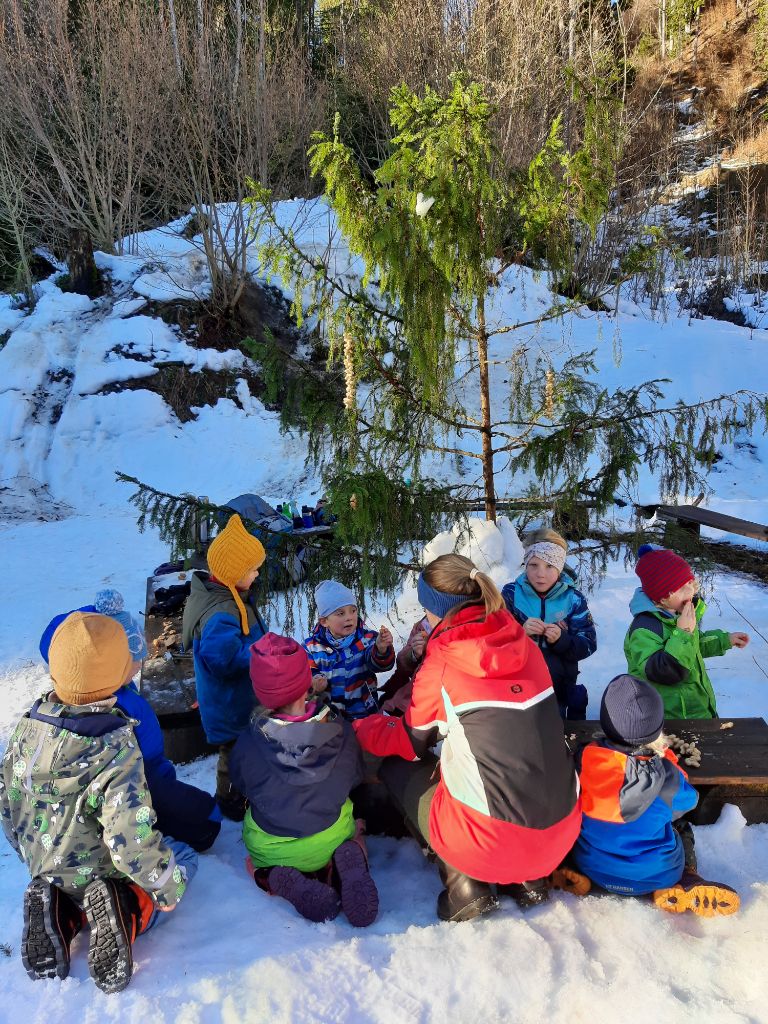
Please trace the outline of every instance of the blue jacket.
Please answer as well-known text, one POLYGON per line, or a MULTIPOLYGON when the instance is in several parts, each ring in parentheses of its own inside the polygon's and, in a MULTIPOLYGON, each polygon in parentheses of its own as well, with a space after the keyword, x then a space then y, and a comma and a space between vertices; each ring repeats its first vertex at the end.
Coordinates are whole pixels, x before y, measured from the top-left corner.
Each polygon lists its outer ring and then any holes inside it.
POLYGON ((382 656, 376 646, 378 632, 366 628, 359 618, 356 630, 351 638, 336 639, 325 626, 318 623, 313 632, 302 644, 310 659, 313 675, 325 675, 328 679, 328 691, 332 703, 351 721, 378 712, 376 673, 390 670, 395 664, 394 648, 390 647, 382 656))
POLYGON ((668 749, 663 757, 649 752, 628 752, 604 739, 589 744, 582 752, 580 773, 583 817, 581 831, 570 856, 576 867, 604 889, 621 894, 640 895, 677 884, 684 870, 684 851, 681 839, 671 822, 696 806, 699 797, 677 764, 676 756, 668 749))
POLYGON ((221 584, 211 582, 206 572, 195 572, 192 576, 190 594, 183 609, 182 638, 185 650, 193 649, 197 696, 203 725, 208 741, 212 744, 222 744, 232 741, 247 727, 250 714, 256 703, 249 675, 250 646, 267 631, 264 622, 252 603, 250 595, 243 595, 248 617, 249 633, 242 634, 239 612, 229 589, 221 584))
POLYGON ((524 572, 515 581, 505 585, 502 594, 508 609, 522 626, 528 618, 539 618, 546 623, 565 622, 567 627, 555 643, 551 644, 543 637, 532 638, 540 648, 550 673, 559 703, 566 699, 568 687, 574 684, 578 675, 578 662, 592 655, 597 647, 595 626, 584 595, 575 588, 567 572, 563 572, 551 589, 544 595, 538 594, 531 585, 524 572))
POLYGON ((319 715, 302 722, 282 721, 256 711, 246 732, 240 735, 230 756, 229 767, 232 784, 249 799, 251 817, 260 828, 274 836, 308 837, 323 831, 336 823, 350 791, 363 780, 362 754, 351 725, 326 707, 319 715))
POLYGON ((116 692, 116 706, 134 721, 134 733, 143 756, 146 779, 157 817, 156 828, 162 833, 186 843, 198 851, 204 851, 212 845, 220 830, 221 815, 214 798, 210 793, 177 779, 175 765, 165 756, 162 730, 158 719, 152 707, 131 682, 116 692))

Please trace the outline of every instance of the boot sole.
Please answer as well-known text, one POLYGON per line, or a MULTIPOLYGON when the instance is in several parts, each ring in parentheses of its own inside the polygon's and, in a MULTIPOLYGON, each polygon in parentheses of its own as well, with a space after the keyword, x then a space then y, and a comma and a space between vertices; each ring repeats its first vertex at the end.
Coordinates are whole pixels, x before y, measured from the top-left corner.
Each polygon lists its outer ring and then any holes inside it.
POLYGON ((369 872, 364 853, 358 844, 348 840, 334 851, 333 860, 339 880, 342 908, 350 924, 355 927, 366 927, 376 919, 379 907, 379 895, 374 881, 369 872))
POLYGON ((493 912, 499 909, 500 905, 500 900, 491 893, 480 896, 465 906, 451 916, 445 917, 438 912, 439 919, 446 922, 453 922, 457 923, 472 920, 485 914, 493 912))
POLYGON ((652 901, 657 908, 674 913, 690 911, 696 915, 704 917, 725 916, 736 913, 740 906, 740 896, 728 886, 703 882, 686 889, 680 885, 654 891, 652 901))
POLYGON ((119 992, 126 988, 132 977, 133 963, 130 930, 125 921, 117 900, 108 884, 102 880, 97 880, 89 885, 85 892, 83 905, 90 928, 90 940, 88 952, 88 963, 90 974, 98 988, 108 994, 119 992))
POLYGON ((269 873, 267 881, 270 894, 283 898, 290 902, 302 917, 315 923, 321 923, 335 919, 339 914, 341 907, 338 894, 332 887, 318 880, 306 877, 294 868, 279 866, 273 868, 269 873))
POLYGON ((559 890, 569 893, 576 896, 585 896, 591 891, 592 883, 588 877, 570 868, 559 868, 552 872, 550 885, 552 889, 559 890))
POLYGON ((52 918, 50 886, 46 883, 36 879, 27 888, 24 894, 23 912, 24 920, 21 948, 22 962, 29 977, 36 980, 40 979, 67 978, 70 968, 70 960, 68 947, 55 922, 52 918))

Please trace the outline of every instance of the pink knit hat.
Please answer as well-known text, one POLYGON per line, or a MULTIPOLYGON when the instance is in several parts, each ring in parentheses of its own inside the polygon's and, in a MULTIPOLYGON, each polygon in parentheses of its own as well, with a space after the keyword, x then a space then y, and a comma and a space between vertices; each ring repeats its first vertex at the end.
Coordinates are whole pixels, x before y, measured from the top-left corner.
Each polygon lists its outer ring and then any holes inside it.
POLYGON ((268 632, 251 646, 250 676, 255 695, 260 703, 270 709, 281 708, 292 703, 307 694, 311 686, 312 677, 308 654, 294 639, 268 632))
POLYGON ((682 587, 695 577, 692 569, 684 559, 670 550, 653 548, 649 545, 643 545, 639 550, 639 557, 635 571, 640 578, 642 590, 656 604, 682 587))

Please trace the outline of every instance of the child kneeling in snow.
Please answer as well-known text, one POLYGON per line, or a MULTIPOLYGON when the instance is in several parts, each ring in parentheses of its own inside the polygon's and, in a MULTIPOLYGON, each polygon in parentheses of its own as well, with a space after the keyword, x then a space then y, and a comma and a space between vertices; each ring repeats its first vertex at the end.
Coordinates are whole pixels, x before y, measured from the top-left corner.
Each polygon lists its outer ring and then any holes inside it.
POLYGON ((121 991, 129 983, 133 969, 132 942, 159 920, 158 911, 173 911, 197 867, 197 855, 188 845, 162 836, 153 828, 156 814, 148 798, 143 759, 129 718, 117 707, 114 695, 126 679, 133 663, 125 631, 114 619, 100 614, 73 612, 57 627, 50 642, 49 661, 54 690, 34 703, 15 728, 0 770, 0 816, 6 837, 33 876, 24 894, 21 958, 31 979, 64 978, 69 974, 71 942, 86 922, 90 928, 88 965, 96 985, 106 993, 121 991))
POLYGON ((554 530, 549 529, 535 532, 524 555, 525 570, 516 580, 505 585, 502 592, 507 607, 523 627, 524 631, 540 648, 551 677, 561 716, 569 720, 585 720, 588 698, 587 689, 577 682, 580 662, 593 654, 597 647, 595 626, 584 595, 573 586, 573 579, 565 565, 567 545, 563 537, 554 530))
MULTIPOLYGON (((163 834, 167 834, 201 852, 210 848, 220 832, 222 815, 213 795, 177 779, 175 765, 165 756, 162 730, 156 714, 149 703, 139 692, 133 680, 147 654, 146 640, 138 621, 125 609, 123 596, 115 589, 104 589, 97 594, 94 605, 80 608, 80 612, 97 612, 109 616, 121 625, 126 633, 132 660, 128 680, 115 692, 115 706, 133 721, 135 736, 143 757, 145 774, 152 802, 157 818, 156 827, 163 834)), ((57 628, 71 612, 53 618, 41 637, 39 648, 46 665, 52 636, 57 628)))
POLYGON ((692 829, 678 818, 695 807, 699 799, 662 734, 664 707, 660 696, 649 683, 629 675, 620 675, 610 682, 601 701, 600 722, 605 736, 587 745, 581 753, 580 775, 583 813, 581 832, 568 859, 580 875, 565 868, 566 888, 583 896, 593 884, 614 894, 638 896, 650 894, 656 907, 677 913, 689 910, 700 916, 728 915, 739 910, 739 895, 726 884, 705 881, 697 874, 692 829))
POLYGON ((331 702, 351 721, 363 718, 378 711, 376 673, 387 671, 393 667, 395 659, 391 632, 384 627, 378 632, 367 629, 359 615, 354 593, 336 580, 324 580, 314 590, 319 621, 312 634, 302 643, 310 659, 316 690, 318 681, 326 680, 331 702))
POLYGON ((351 726, 326 706, 321 709, 307 700, 313 678, 305 650, 293 639, 268 633, 251 647, 251 681, 260 706, 254 711, 248 729, 237 739, 230 760, 231 779, 251 804, 243 824, 243 839, 249 855, 247 865, 258 885, 268 893, 284 897, 309 921, 333 920, 342 909, 353 926, 365 926, 374 922, 378 909, 378 892, 368 870, 365 848, 357 832, 349 791, 363 780, 362 755, 351 726))

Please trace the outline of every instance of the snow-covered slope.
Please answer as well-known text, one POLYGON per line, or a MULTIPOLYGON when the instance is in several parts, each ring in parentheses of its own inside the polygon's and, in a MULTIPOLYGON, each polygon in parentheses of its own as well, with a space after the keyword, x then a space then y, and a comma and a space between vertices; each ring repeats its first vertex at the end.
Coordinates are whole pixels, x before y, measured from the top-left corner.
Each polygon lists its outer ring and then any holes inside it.
MULTIPOLYGON (((304 923, 289 907, 260 893, 245 873, 238 827, 228 822, 177 913, 136 945, 136 977, 122 996, 104 997, 89 982, 81 938, 66 982, 30 983, 18 958, 25 871, 7 845, 0 842, 0 1022, 135 1020, 200 1024, 215 1021, 560 1021, 622 1020, 634 1007, 661 1023, 689 1015, 709 1022, 768 1021, 768 988, 761 960, 768 917, 768 826, 747 826, 733 808, 713 827, 696 829, 702 871, 738 886, 743 898, 742 914, 722 922, 664 916, 640 902, 560 897, 524 916, 510 903, 488 920, 457 926, 437 925, 433 913, 439 878, 410 840, 371 839, 371 865, 382 895, 380 919, 363 934, 341 920, 320 927, 304 923)), ((36 649, 41 630, 54 613, 87 602, 106 584, 120 588, 133 611, 141 609, 146 573, 168 555, 154 534, 138 534, 126 487, 113 480, 116 468, 173 492, 190 491, 221 501, 250 489, 273 501, 316 496, 320 482, 304 465, 305 444, 299 436, 280 434, 277 414, 265 410, 242 379, 237 398, 199 409, 197 420, 181 424, 157 394, 142 389, 100 395, 106 385, 151 374, 156 363, 180 361, 195 370, 243 367, 243 355, 194 348, 166 324, 144 312, 144 299, 204 295, 208 285, 195 241, 182 238, 184 221, 133 239, 129 257, 98 257, 113 279, 113 295, 93 301, 64 293, 45 281, 35 311, 25 316, 0 295, 0 332, 13 331, 0 354, 0 541, 5 589, 0 620, 0 742, 4 745, 18 716, 47 683, 36 649)), ((610 384, 671 376, 668 395, 689 400, 746 386, 765 391, 767 334, 726 323, 680 319, 655 322, 645 308, 624 302, 617 321, 591 313, 539 331, 528 340, 553 352, 597 348, 601 379, 610 384), (615 330, 621 334, 622 361, 614 361, 615 330)), ((606 682, 625 667, 621 648, 635 575, 616 561, 589 600, 598 626, 599 650, 583 667, 593 711, 606 682)), ((766 522, 766 440, 755 436, 725 451, 712 479, 711 506, 766 522)), ((724 715, 768 714, 768 650, 760 636, 712 665, 712 676, 724 715)), ((731 575, 714 577, 709 619, 731 629, 747 628, 736 608, 765 632, 768 593, 754 582, 731 575)), ((519 541, 503 521, 497 531, 479 522, 470 554, 502 583, 519 569, 519 541)), ((545 284, 524 270, 506 280, 500 317, 523 319, 551 300, 545 284)), ((392 609, 375 609, 374 624, 387 620, 404 637, 418 611, 412 586, 392 609)), ((315 204, 303 235, 325 249, 330 227, 323 207, 315 204)), ((213 788, 214 762, 209 758, 182 769, 182 777, 213 788)), ((648 474, 639 497, 651 501, 657 493, 648 474)), ((503 400, 504 374, 493 380, 496 400, 503 400)), ((450 541, 442 536, 429 549, 434 555, 450 541)), ((297 214, 298 204, 284 204, 286 220, 297 214)), ((337 258, 345 266, 349 255, 337 245, 337 258)), ((448 477, 453 467, 434 467, 448 477)))

